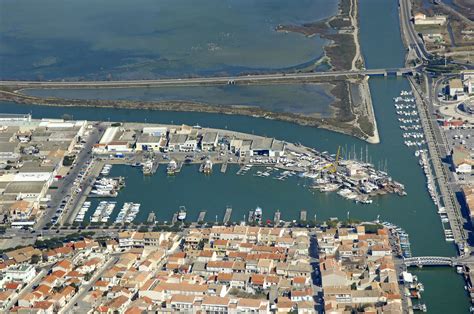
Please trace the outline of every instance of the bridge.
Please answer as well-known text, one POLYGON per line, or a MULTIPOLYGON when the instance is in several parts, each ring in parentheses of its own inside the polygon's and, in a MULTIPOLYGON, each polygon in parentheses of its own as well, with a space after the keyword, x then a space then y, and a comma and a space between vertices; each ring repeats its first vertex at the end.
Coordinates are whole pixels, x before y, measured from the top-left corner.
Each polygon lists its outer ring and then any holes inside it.
POLYGON ((421 256, 417 257, 405 258, 402 261, 404 265, 408 267, 412 266, 416 266, 420 267, 425 266, 449 266, 451 267, 463 265, 474 264, 474 256, 449 257, 433 256, 421 256))
POLYGON ((31 88, 89 88, 126 87, 140 87, 192 85, 212 85, 227 84, 231 85, 239 83, 254 84, 269 82, 270 83, 289 83, 294 82, 309 81, 320 78, 347 78, 361 76, 395 76, 410 75, 416 70, 413 68, 393 68, 391 69, 372 69, 348 71, 315 72, 303 73, 256 74, 254 75, 238 76, 206 77, 141 80, 105 81, 0 81, 0 87, 31 88))

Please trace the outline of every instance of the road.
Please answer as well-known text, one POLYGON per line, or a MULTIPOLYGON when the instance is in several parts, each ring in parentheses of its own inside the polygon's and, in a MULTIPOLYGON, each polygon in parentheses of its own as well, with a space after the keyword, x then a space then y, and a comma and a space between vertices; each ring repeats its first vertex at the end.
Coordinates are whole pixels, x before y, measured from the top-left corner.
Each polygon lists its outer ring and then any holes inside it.
POLYGON ((39 283, 43 278, 47 271, 46 269, 41 269, 41 271, 35 276, 31 282, 30 282, 22 289, 20 291, 16 296, 9 301, 5 307, 5 308, 8 312, 13 305, 15 305, 19 298, 23 296, 27 293, 31 291, 31 288, 39 283))
POLYGON ((400 10, 400 19, 401 23, 402 33, 410 50, 414 50, 415 53, 420 60, 426 60, 430 59, 430 55, 426 50, 423 43, 414 28, 414 26, 411 20, 411 4, 410 0, 399 0, 400 10))
POLYGON ((78 291, 65 306, 61 308, 58 312, 58 314, 67 313, 72 313, 77 312, 71 308, 81 296, 82 297, 85 292, 89 291, 93 283, 95 283, 102 275, 111 265, 116 263, 119 259, 117 255, 113 255, 105 264, 103 264, 101 268, 95 272, 92 278, 85 284, 81 284, 78 291))
POLYGON ((392 68, 388 69, 375 69, 322 72, 300 73, 258 74, 254 75, 240 76, 211 77, 183 78, 148 80, 101 81, 61 82, 55 81, 42 82, 36 81, 0 81, 0 86, 6 87, 29 88, 78 88, 119 87, 141 87, 162 86, 193 85, 210 84, 259 83, 270 81, 288 82, 318 78, 330 78, 342 76, 351 77, 361 75, 383 75, 389 72, 396 72, 409 73, 415 70, 411 68, 392 68))
POLYGON ((64 198, 69 194, 71 197, 66 206, 65 215, 67 212, 68 208, 74 208, 78 199, 76 193, 73 193, 76 188, 75 185, 75 179, 78 178, 79 172, 81 172, 87 161, 91 159, 92 146, 99 140, 103 133, 103 128, 98 127, 92 128, 84 146, 76 157, 75 164, 64 178, 60 179, 57 190, 53 190, 51 201, 49 203, 48 207, 43 215, 38 221, 35 227, 35 229, 39 230, 46 226, 46 224, 51 223, 53 216, 64 198))
POLYGON ((437 181, 443 203, 447 213, 455 242, 464 245, 467 239, 467 235, 464 229, 464 221, 458 204, 456 198, 453 193, 448 184, 449 173, 449 169, 443 166, 441 158, 445 158, 448 153, 440 130, 433 120, 432 117, 434 110, 432 103, 433 96, 429 78, 424 74, 424 80, 426 84, 426 96, 419 91, 416 84, 410 79, 416 100, 421 121, 425 135, 431 160, 436 176, 435 180, 437 181))

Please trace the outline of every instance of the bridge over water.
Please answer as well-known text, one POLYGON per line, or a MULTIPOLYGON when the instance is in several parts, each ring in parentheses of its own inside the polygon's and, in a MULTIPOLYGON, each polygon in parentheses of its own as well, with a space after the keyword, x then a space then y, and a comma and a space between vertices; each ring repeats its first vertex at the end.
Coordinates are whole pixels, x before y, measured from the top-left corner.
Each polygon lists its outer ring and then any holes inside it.
POLYGON ((474 264, 474 256, 452 257, 430 256, 420 256, 418 257, 404 258, 402 262, 406 267, 415 266, 451 266, 451 267, 463 265, 474 264))
POLYGON ((313 79, 326 78, 348 78, 360 76, 395 76, 410 75, 416 70, 413 68, 392 68, 390 69, 373 69, 349 71, 336 71, 324 72, 272 74, 259 74, 242 76, 208 77, 182 78, 147 80, 100 81, 0 81, 0 86, 4 87, 27 88, 96 88, 119 87, 149 87, 189 85, 208 85, 231 84, 243 83, 248 84, 256 84, 268 82, 271 83, 287 83, 309 81, 313 79))

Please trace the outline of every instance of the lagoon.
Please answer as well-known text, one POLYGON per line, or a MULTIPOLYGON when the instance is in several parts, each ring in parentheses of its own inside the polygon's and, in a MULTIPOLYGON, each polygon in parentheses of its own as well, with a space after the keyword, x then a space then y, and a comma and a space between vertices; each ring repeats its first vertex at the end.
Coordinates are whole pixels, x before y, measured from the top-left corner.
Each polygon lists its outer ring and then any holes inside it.
POLYGON ((317 60, 322 54, 326 41, 317 36, 309 38, 300 34, 275 32, 277 24, 296 24, 316 21, 334 15, 337 10, 337 0, 200 0, 198 5, 193 0, 112 0, 95 1, 47 0, 42 1, 28 0, 0 0, 0 79, 42 80, 79 79, 141 79, 182 76, 225 74, 235 75, 242 72, 271 71, 302 67, 317 60))

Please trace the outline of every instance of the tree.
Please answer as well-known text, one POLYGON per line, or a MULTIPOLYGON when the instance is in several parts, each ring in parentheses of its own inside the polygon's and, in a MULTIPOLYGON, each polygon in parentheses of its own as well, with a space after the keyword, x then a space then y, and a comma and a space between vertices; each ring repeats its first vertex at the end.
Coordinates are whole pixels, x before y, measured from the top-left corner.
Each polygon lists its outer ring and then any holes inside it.
POLYGON ((39 255, 35 254, 36 255, 32 255, 30 263, 33 264, 37 264, 41 261, 41 257, 39 255))

